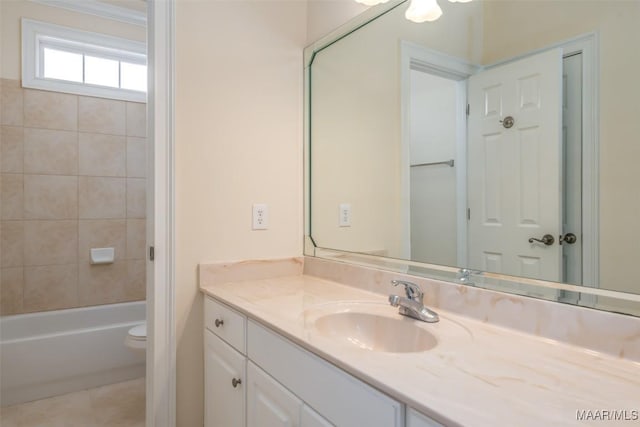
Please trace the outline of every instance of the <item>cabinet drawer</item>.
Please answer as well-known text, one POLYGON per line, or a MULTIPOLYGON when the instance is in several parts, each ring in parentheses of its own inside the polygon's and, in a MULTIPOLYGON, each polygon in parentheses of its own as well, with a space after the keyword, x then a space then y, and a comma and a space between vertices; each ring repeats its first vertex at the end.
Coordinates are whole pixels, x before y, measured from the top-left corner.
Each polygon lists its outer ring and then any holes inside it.
POLYGON ((246 325, 246 317, 227 306, 206 296, 204 304, 205 318, 205 324, 206 328, 221 338, 243 354, 246 354, 246 339, 245 335, 246 325))
POLYGON ((248 354, 250 359, 317 411, 331 423, 337 426, 398 427, 404 426, 404 405, 394 400, 318 357, 252 321, 248 321, 248 354))

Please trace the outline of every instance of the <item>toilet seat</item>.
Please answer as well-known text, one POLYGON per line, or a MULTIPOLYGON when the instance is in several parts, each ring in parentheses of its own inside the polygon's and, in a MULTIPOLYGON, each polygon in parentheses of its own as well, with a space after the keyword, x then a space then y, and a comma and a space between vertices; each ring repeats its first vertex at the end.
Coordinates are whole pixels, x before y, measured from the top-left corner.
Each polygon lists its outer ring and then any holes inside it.
POLYGON ((147 333, 146 328, 146 323, 135 326, 129 330, 126 338, 125 339, 125 345, 131 349, 138 353, 144 353, 146 350, 147 333))
POLYGON ((138 340, 146 340, 147 336, 147 333, 146 324, 143 324, 135 326, 128 331, 128 334, 131 339, 138 340))

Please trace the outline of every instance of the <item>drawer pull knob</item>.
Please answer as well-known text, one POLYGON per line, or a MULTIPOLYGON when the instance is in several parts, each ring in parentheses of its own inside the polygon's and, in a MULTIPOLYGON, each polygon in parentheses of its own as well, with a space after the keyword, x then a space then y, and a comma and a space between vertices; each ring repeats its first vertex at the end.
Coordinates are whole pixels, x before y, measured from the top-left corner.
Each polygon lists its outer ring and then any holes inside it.
POLYGON ((238 385, 242 384, 242 383, 241 379, 239 379, 233 378, 232 381, 232 385, 235 389, 238 385))
POLYGON ((216 319, 214 323, 217 328, 223 325, 224 323, 225 322, 221 319, 216 319))

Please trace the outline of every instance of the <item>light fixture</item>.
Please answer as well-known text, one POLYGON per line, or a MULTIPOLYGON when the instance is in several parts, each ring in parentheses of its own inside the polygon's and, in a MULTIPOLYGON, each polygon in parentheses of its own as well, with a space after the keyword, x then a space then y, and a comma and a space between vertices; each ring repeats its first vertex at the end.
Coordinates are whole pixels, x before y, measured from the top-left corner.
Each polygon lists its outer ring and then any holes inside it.
POLYGON ((405 13, 405 17, 409 20, 416 23, 421 23, 427 21, 431 22, 437 20, 442 14, 442 10, 436 0, 411 0, 410 6, 405 13))
MULTIPOLYGON (((409 7, 405 13, 405 17, 409 20, 416 23, 431 22, 437 20, 444 13, 436 0, 411 0, 409 7)), ((373 6, 387 2, 390 0, 355 0, 356 2, 368 6, 373 6)), ((452 3, 467 3, 473 0, 448 0, 452 3)))
MULTIPOLYGON (((364 5, 369 6, 374 6, 380 4, 385 3, 390 0, 354 0, 357 2, 364 5)), ((470 0, 466 0, 464 1, 468 1, 470 0)))

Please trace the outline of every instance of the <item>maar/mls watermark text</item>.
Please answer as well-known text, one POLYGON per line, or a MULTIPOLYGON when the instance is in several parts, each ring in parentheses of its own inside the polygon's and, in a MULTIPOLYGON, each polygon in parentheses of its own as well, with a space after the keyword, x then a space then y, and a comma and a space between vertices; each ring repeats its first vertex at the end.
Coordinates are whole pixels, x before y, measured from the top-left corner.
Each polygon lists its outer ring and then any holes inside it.
POLYGON ((589 409, 585 410, 576 410, 576 419, 579 421, 636 421, 640 420, 640 410, 626 410, 598 409, 594 410, 589 409))

